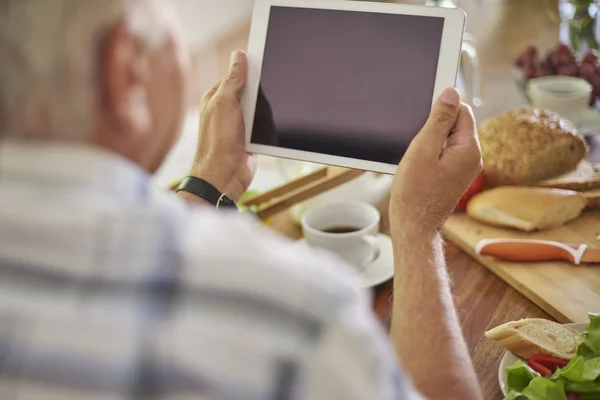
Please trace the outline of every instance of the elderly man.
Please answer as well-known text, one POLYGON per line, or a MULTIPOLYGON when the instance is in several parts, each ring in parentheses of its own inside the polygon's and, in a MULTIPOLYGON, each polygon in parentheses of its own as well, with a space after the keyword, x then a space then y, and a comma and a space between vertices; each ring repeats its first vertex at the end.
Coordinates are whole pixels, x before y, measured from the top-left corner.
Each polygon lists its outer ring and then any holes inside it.
MULTIPOLYGON (((369 309, 369 299, 356 285, 346 266, 337 258, 303 249, 270 234, 257 235, 256 227, 245 217, 214 208, 215 198, 181 191, 180 198, 152 187, 150 179, 177 138, 188 97, 188 59, 169 0, 4 0, 0 1, 0 231, 0 399, 48 399, 480 399, 479 389, 454 310, 439 229, 482 164, 472 114, 454 89, 446 90, 432 108, 431 116, 399 165, 392 193, 390 212, 395 258, 395 297, 389 341, 369 309)), ((204 96, 197 154, 190 173, 206 192, 238 199, 253 180, 255 159, 245 153, 240 98, 248 64, 243 52, 234 52, 228 74, 204 96)))

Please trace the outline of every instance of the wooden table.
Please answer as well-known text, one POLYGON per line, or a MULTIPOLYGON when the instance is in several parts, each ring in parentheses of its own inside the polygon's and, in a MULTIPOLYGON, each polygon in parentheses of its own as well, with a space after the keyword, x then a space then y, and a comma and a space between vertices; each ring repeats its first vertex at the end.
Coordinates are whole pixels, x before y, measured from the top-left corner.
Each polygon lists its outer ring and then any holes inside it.
MULTIPOLYGON (((476 36, 483 77, 483 106, 474 111, 479 121, 525 103, 511 76, 512 62, 516 56, 528 43, 533 42, 543 51, 555 45, 558 39, 558 27, 551 14, 557 10, 557 0, 459 0, 459 5, 468 14, 467 31, 476 36)), ((504 350, 482 337, 484 331, 503 322, 528 317, 552 318, 539 308, 452 244, 448 242, 446 252, 448 265, 453 281, 453 292, 464 335, 473 358, 485 399, 490 400, 503 399, 497 381, 498 366, 504 350)), ((229 54, 233 49, 246 47, 248 24, 221 38, 218 45, 218 51, 222 68, 226 67, 229 54)), ((294 238, 300 237, 300 232, 287 214, 281 214, 274 220, 274 227, 282 233, 294 238)), ((590 159, 600 163, 600 138, 596 137, 589 141, 593 149, 590 159)), ((387 213, 387 204, 382 204, 382 232, 388 232, 387 213)), ((383 308, 387 298, 386 293, 380 293, 378 308, 383 308)))
MULTIPOLYGON (((508 321, 528 317, 552 318, 538 307, 516 291, 454 245, 448 241, 446 248, 446 257, 453 284, 453 293, 464 336, 471 353, 484 395, 485 400, 499 400, 503 398, 497 381, 498 366, 504 352, 500 347, 486 339, 482 334, 488 329, 508 321)), ((295 225, 288 213, 277 215, 273 222, 273 228, 291 238, 301 238, 300 228, 295 225)), ((377 294, 375 310, 382 318, 388 309, 389 287, 382 287, 377 294)), ((381 232, 389 233, 389 225, 387 215, 387 201, 379 207, 382 214, 381 232)))

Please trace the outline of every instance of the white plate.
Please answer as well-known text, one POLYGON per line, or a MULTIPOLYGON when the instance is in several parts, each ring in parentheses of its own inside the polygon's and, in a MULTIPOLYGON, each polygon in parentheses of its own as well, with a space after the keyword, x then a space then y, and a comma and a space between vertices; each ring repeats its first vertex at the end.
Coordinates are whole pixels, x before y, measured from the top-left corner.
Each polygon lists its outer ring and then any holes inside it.
MULTIPOLYGON (((380 233, 377 236, 379 251, 375 259, 367 266, 363 270, 358 272, 359 276, 364 287, 372 287, 392 279, 394 275, 394 271, 393 248, 391 239, 389 236, 380 233)), ((301 245, 309 246, 303 238, 302 239, 297 242, 301 245)))
MULTIPOLYGON (((507 381, 507 367, 519 360, 526 362, 526 360, 524 360, 507 351, 501 361, 498 374, 499 382, 502 392, 506 396, 509 391, 507 381)), ((587 323, 571 323, 565 325, 574 329, 580 332, 584 332, 587 325, 587 323)))

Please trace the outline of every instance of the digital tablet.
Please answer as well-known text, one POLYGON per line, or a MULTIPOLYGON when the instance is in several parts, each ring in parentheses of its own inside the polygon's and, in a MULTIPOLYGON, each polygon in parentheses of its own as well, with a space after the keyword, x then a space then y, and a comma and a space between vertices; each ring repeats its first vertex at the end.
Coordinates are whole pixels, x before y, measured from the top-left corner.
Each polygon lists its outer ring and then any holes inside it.
POLYGON ((460 9, 334 0, 257 0, 254 7, 248 50, 249 70, 243 104, 246 127, 246 147, 248 152, 393 174, 409 144, 425 123, 433 102, 446 88, 455 86, 466 14, 460 9))

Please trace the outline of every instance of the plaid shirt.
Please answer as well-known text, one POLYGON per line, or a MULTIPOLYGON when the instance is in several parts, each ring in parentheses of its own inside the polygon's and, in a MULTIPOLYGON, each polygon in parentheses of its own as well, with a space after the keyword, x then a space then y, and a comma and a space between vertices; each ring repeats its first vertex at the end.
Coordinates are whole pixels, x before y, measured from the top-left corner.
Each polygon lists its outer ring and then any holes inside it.
POLYGON ((152 187, 148 175, 121 158, 86 147, 5 143, 0 148, 0 400, 135 399, 419 399, 399 371, 384 334, 369 310, 369 300, 337 258, 317 254, 273 235, 239 215, 224 215, 207 208, 191 209, 170 194, 152 187))

